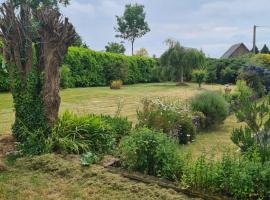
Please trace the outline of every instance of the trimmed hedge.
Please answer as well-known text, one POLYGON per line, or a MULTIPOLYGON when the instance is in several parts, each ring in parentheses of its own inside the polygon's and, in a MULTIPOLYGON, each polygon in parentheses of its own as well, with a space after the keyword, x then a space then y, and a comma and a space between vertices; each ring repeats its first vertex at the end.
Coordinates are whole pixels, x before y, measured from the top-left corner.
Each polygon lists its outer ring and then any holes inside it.
POLYGON ((2 55, 0 55, 0 92, 7 91, 9 90, 9 84, 8 75, 7 71, 2 64, 2 55))
POLYGON ((131 57, 118 54, 111 53, 97 52, 85 48, 71 47, 68 52, 65 58, 64 64, 69 66, 71 79, 69 85, 71 87, 81 87, 100 86, 104 86, 109 85, 112 80, 116 80, 121 79, 125 84, 142 83, 152 82, 157 79, 154 76, 157 65, 156 59, 133 56, 131 57))

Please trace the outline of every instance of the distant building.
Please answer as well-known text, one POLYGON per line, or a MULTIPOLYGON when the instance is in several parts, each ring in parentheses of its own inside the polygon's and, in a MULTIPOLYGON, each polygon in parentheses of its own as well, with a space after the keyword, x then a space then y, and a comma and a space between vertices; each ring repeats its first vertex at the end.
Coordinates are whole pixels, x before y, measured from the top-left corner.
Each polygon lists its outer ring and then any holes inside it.
POLYGON ((232 58, 236 57, 241 56, 250 52, 248 48, 244 45, 246 44, 240 43, 238 44, 236 44, 230 47, 224 54, 221 58, 232 58))

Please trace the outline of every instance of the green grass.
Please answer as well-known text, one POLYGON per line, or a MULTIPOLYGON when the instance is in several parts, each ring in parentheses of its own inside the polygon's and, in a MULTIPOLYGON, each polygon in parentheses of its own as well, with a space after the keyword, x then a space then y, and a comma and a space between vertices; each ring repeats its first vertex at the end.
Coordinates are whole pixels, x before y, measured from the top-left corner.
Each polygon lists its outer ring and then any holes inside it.
MULTIPOLYGON (((205 90, 211 90, 218 91, 223 90, 223 86, 219 85, 203 85, 202 89, 198 89, 198 84, 189 83, 188 86, 178 86, 174 83, 155 83, 153 84, 138 84, 126 86, 119 90, 112 90, 107 87, 79 88, 62 90, 61 92, 61 99, 62 99, 60 112, 62 113, 67 110, 81 114, 90 113, 114 115, 117 109, 117 104, 121 98, 124 102, 124 106, 121 113, 124 116, 126 116, 136 124, 136 111, 140 105, 140 101, 143 97, 150 96, 162 96, 177 97, 186 101, 196 94, 205 90)), ((181 148, 187 151, 191 150, 196 155, 200 154, 203 151, 209 152, 215 150, 219 152, 226 146, 232 146, 230 135, 233 128, 238 125, 234 117, 232 116, 225 121, 225 123, 203 133, 198 136, 195 143, 181 148)), ((10 134, 11 130, 10 129, 14 119, 14 114, 12 106, 12 98, 10 94, 6 93, 2 93, 0 96, 0 134, 10 134)))

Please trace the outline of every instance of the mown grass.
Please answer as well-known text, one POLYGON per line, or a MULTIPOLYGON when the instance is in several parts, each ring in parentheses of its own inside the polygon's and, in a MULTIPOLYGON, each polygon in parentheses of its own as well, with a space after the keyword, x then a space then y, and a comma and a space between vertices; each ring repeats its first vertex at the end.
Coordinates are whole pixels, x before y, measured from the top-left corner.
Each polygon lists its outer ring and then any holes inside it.
MULTIPOLYGON (((136 109, 140 106, 140 102, 141 98, 148 96, 167 96, 178 97, 184 100, 188 99, 197 93, 204 90, 198 90, 197 85, 192 83, 187 86, 176 86, 175 83, 156 83, 152 84, 140 84, 125 86, 120 90, 112 90, 108 87, 79 88, 62 90, 61 95, 62 102, 61 103, 61 112, 68 110, 77 113, 85 113, 108 114, 112 115, 115 114, 119 100, 121 98, 124 102, 124 106, 122 111, 122 115, 126 116, 135 123, 136 119, 136 109)), ((10 134, 10 128, 14 120, 14 115, 11 95, 8 93, 0 93, 0 135, 6 134, 10 134)), ((221 90, 223 86, 217 85, 204 85, 202 89, 209 90, 221 90)))
MULTIPOLYGON (((223 90, 223 85, 204 85, 199 90, 197 84, 190 83, 186 86, 178 86, 174 83, 154 83, 152 84, 138 84, 125 86, 120 90, 112 90, 108 87, 79 88, 62 90, 61 93, 61 97, 62 101, 60 111, 62 113, 67 110, 80 114, 93 113, 114 115, 117 109, 117 104, 121 98, 124 103, 124 106, 121 112, 121 115, 126 116, 136 124, 136 111, 140 105, 140 100, 144 97, 159 96, 172 97, 176 97, 184 100, 188 100, 196 94, 205 90, 219 91, 223 90)), ((234 116, 230 116, 224 123, 202 133, 197 136, 196 142, 190 145, 181 147, 184 151, 191 151, 195 156, 200 154, 203 152, 210 152, 220 154, 223 148, 233 146, 230 137, 232 129, 238 125, 234 116)), ((14 114, 12 106, 12 98, 10 94, 6 93, 0 93, 0 135, 10 134, 10 128, 14 119, 14 114)))
POLYGON ((169 189, 161 188, 155 185, 149 185, 132 181, 117 174, 113 174, 109 172, 103 167, 95 165, 85 168, 79 167, 76 161, 72 162, 63 159, 58 156, 52 154, 50 155, 44 155, 40 157, 28 158, 23 158, 16 162, 15 165, 9 166, 9 171, 0 174, 0 200, 13 200, 17 199, 24 200, 46 200, 50 199, 65 200, 80 200, 84 199, 103 200, 118 200, 122 199, 143 200, 157 200, 161 199, 174 200, 189 200, 193 199, 169 189), (49 164, 44 166, 44 162, 49 164), (47 166, 54 166, 53 168, 47 166))

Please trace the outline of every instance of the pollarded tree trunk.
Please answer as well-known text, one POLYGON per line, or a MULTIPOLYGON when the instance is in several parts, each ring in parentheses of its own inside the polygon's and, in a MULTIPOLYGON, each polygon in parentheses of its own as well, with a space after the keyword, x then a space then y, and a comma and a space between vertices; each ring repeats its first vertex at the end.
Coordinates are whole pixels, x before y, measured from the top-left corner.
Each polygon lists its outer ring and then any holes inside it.
POLYGON ((60 89, 60 70, 59 72, 60 64, 60 60, 56 57, 57 53, 55 49, 54 48, 46 47, 50 45, 44 45, 44 55, 46 55, 46 57, 44 60, 44 76, 43 95, 44 107, 47 123, 50 127, 54 124, 58 117, 58 115, 61 99, 59 95, 60 89))
MULTIPOLYGON (((12 65, 15 65, 16 70, 19 74, 22 83, 25 83, 28 75, 32 68, 32 36, 31 15, 29 6, 23 4, 20 9, 20 13, 16 12, 16 7, 11 1, 8 3, 3 3, 0 9, 1 16, 0 18, 1 38, 4 44, 4 57, 7 67, 10 72, 13 72, 12 65)), ((15 74, 10 74, 11 76, 15 74)))
POLYGON ((41 25, 38 29, 38 35, 39 45, 37 45, 38 61, 38 67, 40 71, 44 71, 43 99, 46 118, 48 126, 52 126, 58 118, 58 114, 61 100, 59 95, 60 87, 60 74, 59 70, 69 46, 75 41, 76 33, 72 25, 68 22, 67 18, 63 19, 59 12, 55 10, 48 7, 43 8, 34 13, 34 15, 40 23, 41 25))

